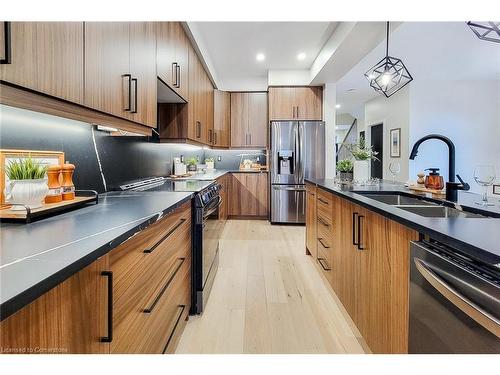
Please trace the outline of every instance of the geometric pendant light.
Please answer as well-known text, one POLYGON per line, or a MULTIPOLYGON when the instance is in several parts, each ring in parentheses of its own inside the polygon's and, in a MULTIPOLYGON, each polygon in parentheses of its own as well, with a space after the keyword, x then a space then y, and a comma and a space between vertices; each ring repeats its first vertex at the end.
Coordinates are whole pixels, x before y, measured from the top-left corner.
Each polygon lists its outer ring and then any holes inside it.
POLYGON ((411 75, 405 66, 401 59, 389 56, 388 52, 389 44, 389 22, 387 22, 386 56, 371 68, 364 74, 369 82, 370 86, 378 92, 382 93, 387 97, 389 97, 401 89, 406 85, 413 80, 411 75))
POLYGON ((476 35, 479 39, 494 42, 500 43, 500 22, 484 22, 470 21, 466 23, 476 35))

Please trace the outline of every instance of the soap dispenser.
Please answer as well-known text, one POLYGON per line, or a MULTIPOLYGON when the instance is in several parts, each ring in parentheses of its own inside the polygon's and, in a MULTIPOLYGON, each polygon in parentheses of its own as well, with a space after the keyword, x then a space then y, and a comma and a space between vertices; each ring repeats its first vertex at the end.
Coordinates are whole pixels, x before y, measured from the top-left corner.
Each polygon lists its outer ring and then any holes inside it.
POLYGON ((425 178, 425 187, 429 189, 442 190, 444 187, 444 180, 442 176, 440 176, 439 172, 439 168, 429 168, 425 170, 431 171, 429 173, 425 178))

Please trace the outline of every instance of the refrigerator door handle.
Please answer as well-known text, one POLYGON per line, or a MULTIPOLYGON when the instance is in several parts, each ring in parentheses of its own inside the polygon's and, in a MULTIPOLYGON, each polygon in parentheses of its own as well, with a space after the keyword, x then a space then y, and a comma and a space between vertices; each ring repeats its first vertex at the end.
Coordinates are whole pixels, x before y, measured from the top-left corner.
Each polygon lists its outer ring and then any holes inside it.
POLYGON ((296 191, 300 192, 301 191, 306 191, 305 187, 303 186, 297 187, 293 186, 289 186, 273 185, 273 190, 277 190, 292 191, 296 191))

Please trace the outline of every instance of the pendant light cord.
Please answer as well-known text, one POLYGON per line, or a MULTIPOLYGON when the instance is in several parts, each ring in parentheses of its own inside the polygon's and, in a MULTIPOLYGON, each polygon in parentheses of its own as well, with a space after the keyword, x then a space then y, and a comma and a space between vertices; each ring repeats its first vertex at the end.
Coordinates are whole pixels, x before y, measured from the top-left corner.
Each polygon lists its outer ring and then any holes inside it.
POLYGON ((386 42, 386 57, 390 55, 388 55, 389 39, 389 22, 387 22, 387 28, 386 35, 387 33, 386 42))

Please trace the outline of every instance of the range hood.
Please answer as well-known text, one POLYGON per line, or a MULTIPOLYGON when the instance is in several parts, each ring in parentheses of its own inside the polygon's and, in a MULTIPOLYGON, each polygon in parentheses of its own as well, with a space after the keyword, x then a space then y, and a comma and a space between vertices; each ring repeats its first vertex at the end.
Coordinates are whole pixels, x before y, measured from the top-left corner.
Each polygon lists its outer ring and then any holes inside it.
POLYGON ((173 90, 165 83, 159 78, 157 78, 157 103, 185 103, 187 102, 183 99, 173 90))

